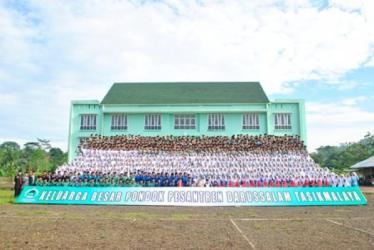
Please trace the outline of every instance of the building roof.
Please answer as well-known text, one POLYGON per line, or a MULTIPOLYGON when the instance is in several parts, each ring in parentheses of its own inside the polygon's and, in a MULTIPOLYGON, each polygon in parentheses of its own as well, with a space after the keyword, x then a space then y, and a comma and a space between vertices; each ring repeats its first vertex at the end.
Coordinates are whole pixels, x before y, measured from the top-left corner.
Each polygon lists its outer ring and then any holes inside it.
POLYGON ((262 87, 259 82, 150 82, 146 83, 114 83, 100 104, 228 104, 233 103, 238 104, 261 103, 268 103, 269 101, 262 87))
POLYGON ((101 103, 97 100, 73 100, 72 99, 71 104, 97 104, 97 105, 101 103))
POLYGON ((371 157, 363 161, 357 163, 352 166, 350 167, 354 169, 358 169, 374 167, 374 156, 371 157))

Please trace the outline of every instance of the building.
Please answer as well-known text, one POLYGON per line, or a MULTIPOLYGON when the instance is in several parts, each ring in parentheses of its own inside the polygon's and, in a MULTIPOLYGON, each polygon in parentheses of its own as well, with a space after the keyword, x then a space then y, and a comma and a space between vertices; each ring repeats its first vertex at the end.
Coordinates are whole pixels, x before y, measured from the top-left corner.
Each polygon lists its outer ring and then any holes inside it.
POLYGON ((127 134, 147 136, 168 135, 206 135, 206 136, 243 134, 258 135, 263 134, 280 135, 298 135, 306 144, 306 135, 304 102, 300 100, 269 100, 259 82, 159 82, 157 83, 114 83, 102 101, 72 101, 70 113, 69 138, 69 162, 75 157, 80 138, 96 134, 108 136, 127 134))
POLYGON ((350 170, 355 171, 356 171, 367 180, 369 180, 373 179, 374 182, 374 156, 372 156, 367 159, 357 163, 352 166, 351 166, 350 170))

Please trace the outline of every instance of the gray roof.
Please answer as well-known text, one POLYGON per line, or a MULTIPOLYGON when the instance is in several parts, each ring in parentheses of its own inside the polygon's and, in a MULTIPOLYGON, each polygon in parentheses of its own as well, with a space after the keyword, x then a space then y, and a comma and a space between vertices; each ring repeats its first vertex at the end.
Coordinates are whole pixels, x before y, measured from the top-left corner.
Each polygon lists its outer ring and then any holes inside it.
POLYGON ((356 169, 367 168, 374 167, 374 156, 371 157, 363 161, 357 163, 350 167, 356 169))

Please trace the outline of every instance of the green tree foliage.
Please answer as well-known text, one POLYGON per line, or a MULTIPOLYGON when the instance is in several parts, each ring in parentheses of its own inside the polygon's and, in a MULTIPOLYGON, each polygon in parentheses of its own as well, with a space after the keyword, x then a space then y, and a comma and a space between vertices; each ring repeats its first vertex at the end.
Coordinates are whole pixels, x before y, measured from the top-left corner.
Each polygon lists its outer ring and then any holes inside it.
POLYGON ((39 173, 46 171, 54 171, 57 167, 57 166, 61 165, 67 161, 67 153, 65 153, 59 148, 55 148, 51 147, 49 140, 38 139, 38 142, 27 142, 22 149, 16 142, 11 142, 11 141, 0 144, 0 176, 13 176, 18 170, 22 170, 24 172, 28 171, 33 170, 39 173))
POLYGON ((16 171, 17 167, 21 161, 20 160, 21 157, 20 150, 16 150, 10 147, 2 147, 1 145, 0 150, 0 175, 5 176, 13 175, 16 171))
POLYGON ((311 156, 315 161, 317 163, 323 167, 326 167, 336 172, 342 172, 348 169, 353 165, 358 162, 366 159, 374 155, 374 135, 367 133, 363 139, 357 142, 353 143, 348 143, 342 144, 338 146, 323 146, 317 149, 316 152, 311 154, 311 156))
POLYGON ((38 146, 39 144, 41 148, 47 151, 51 149, 51 145, 49 140, 37 138, 38 142, 38 146))
POLYGON ((67 154, 65 153, 59 148, 58 148, 53 147, 49 149, 49 158, 52 165, 53 166, 52 169, 55 170, 57 166, 59 166, 67 162, 67 154))
POLYGON ((28 170, 33 170, 38 172, 42 172, 51 170, 51 165, 49 161, 48 153, 41 149, 36 149, 36 150, 32 152, 28 161, 28 167, 27 165, 28 170))
POLYGON ((18 143, 10 141, 9 141, 2 143, 0 146, 0 148, 4 149, 19 150, 20 150, 20 145, 18 143))

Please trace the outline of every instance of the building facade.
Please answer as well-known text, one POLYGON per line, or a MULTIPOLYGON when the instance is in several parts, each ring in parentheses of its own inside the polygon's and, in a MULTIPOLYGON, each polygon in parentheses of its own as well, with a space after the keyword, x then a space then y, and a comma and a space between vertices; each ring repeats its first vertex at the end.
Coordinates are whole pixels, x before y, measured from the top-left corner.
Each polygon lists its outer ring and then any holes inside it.
POLYGON ((186 135, 229 136, 238 134, 261 135, 265 134, 282 136, 283 135, 297 135, 306 143, 305 109, 303 100, 279 100, 269 101, 259 82, 180 82, 176 83, 115 83, 101 102, 96 100, 88 101, 72 101, 70 113, 69 138, 69 162, 76 156, 79 143, 81 138, 97 134, 105 136, 126 135, 159 136, 167 135, 180 136, 186 135))

